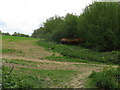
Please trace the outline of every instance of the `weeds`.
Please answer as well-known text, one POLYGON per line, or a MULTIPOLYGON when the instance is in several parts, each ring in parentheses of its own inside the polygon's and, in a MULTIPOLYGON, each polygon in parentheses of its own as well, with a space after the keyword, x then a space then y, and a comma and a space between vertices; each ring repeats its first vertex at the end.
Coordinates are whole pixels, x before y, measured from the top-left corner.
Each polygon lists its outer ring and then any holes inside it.
POLYGON ((94 84, 94 86, 95 86, 102 89, 107 89, 120 88, 120 69, 119 68, 115 69, 113 68, 109 68, 111 69, 105 69, 101 72, 92 72, 92 74, 88 77, 91 78, 91 82, 95 83, 94 84))

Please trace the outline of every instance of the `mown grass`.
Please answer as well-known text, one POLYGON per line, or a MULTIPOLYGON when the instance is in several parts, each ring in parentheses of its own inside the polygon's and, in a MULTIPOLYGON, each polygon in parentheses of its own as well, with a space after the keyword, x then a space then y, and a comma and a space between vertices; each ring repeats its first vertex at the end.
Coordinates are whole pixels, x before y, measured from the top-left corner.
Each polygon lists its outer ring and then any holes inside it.
POLYGON ((2 53, 21 53, 19 54, 24 53, 20 50, 12 49, 3 48, 2 51, 2 53))
POLYGON ((79 59, 75 58, 71 58, 64 56, 59 56, 51 55, 53 56, 48 56, 44 58, 46 59, 54 61, 65 62, 74 62, 83 63, 96 64, 109 65, 118 65, 116 64, 107 62, 105 63, 97 61, 91 61, 79 59))
POLYGON ((30 38, 32 37, 27 38, 29 37, 24 37, 12 36, 2 35, 2 40, 4 40, 8 42, 18 42, 22 40, 38 40, 35 38, 30 38))
POLYGON ((73 76, 77 73, 78 73, 77 71, 69 70, 41 70, 37 69, 21 68, 13 68, 12 72, 11 72, 11 68, 9 67, 3 66, 3 88, 44 88, 59 87, 57 88, 62 87, 67 87, 65 83, 69 82, 71 80, 72 76, 73 76), (10 71, 11 73, 9 74, 10 71))
MULTIPOLYGON (((70 61, 74 62, 78 62, 80 61, 81 63, 81 60, 85 60, 85 62, 88 61, 96 62, 100 62, 109 64, 113 63, 111 64, 118 64, 119 58, 118 60, 118 55, 120 52, 120 51, 104 52, 99 52, 84 48, 83 49, 80 45, 78 46, 74 46, 59 44, 54 43, 41 40, 36 43, 41 46, 42 46, 48 50, 54 52, 58 52, 64 56, 66 56, 62 58, 66 58, 66 57, 71 59, 72 60, 68 60, 69 61, 72 62, 70 61), (74 58, 74 61, 73 59, 70 58, 74 58), (76 59, 78 60, 75 60, 76 59)), ((54 56, 50 57, 47 58, 50 59, 48 58, 52 59, 51 58, 53 59, 57 57, 52 57, 54 56)), ((62 61, 64 60, 63 59, 61 60, 62 61)), ((58 56, 57 58, 59 58, 58 56)), ((68 61, 66 60, 64 59, 66 61, 68 61)))
POLYGON ((103 71, 99 72, 92 72, 92 73, 89 77, 87 82, 86 87, 91 88, 96 87, 94 88, 107 89, 112 90, 116 88, 120 88, 120 68, 114 69, 116 68, 110 68, 108 69, 104 69, 103 71))
POLYGON ((37 67, 38 65, 39 63, 39 65, 42 64, 49 64, 47 63, 43 62, 45 63, 40 62, 28 61, 29 60, 16 59, 1 59, 5 61, 5 63, 20 64, 18 65, 28 66, 37 67))

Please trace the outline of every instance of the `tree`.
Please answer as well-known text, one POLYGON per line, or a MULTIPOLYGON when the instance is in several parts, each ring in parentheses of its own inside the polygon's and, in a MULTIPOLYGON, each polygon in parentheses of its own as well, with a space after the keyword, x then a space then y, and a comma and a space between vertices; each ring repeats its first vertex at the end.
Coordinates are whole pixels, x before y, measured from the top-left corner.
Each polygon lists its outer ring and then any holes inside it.
POLYGON ((14 36, 26 37, 28 37, 30 36, 22 33, 13 32, 15 33, 11 35, 14 36))
POLYGON ((52 35, 52 40, 57 42, 61 42, 59 41, 63 38, 78 38, 79 36, 78 30, 77 27, 78 20, 77 22, 78 16, 76 16, 72 14, 67 14, 65 18, 64 17, 64 21, 60 24, 58 26, 51 35, 52 35))
POLYGON ((2 35, 10 35, 8 32, 6 33, 3 32, 2 35))
POLYGON ((34 34, 33 32, 32 37, 39 38, 45 38, 47 40, 51 40, 52 33, 53 33, 56 28, 57 28, 59 24, 63 22, 63 18, 58 16, 54 16, 56 17, 52 17, 46 20, 47 21, 43 23, 43 26, 42 26, 36 30, 34 30, 34 34))
POLYGON ((2 34, 1 30, 0 29, 0 34, 2 34))
POLYGON ((117 2, 94 2, 94 3, 85 8, 85 9, 83 13, 79 18, 79 23, 78 28, 82 36, 82 37, 86 39, 86 43, 83 45, 89 48, 93 48, 97 50, 104 51, 108 51, 115 50, 119 49, 116 47, 120 46, 118 44, 118 25, 119 27, 118 20, 118 7, 119 3, 117 2))

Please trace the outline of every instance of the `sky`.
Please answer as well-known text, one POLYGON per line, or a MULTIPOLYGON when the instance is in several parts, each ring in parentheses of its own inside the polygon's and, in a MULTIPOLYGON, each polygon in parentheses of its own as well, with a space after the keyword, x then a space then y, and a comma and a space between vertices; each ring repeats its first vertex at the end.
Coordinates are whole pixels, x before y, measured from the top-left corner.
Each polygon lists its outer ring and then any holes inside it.
POLYGON ((0 30, 3 32, 9 32, 10 34, 14 34, 12 33, 17 32, 31 35, 35 29, 39 28, 42 24, 42 23, 46 21, 46 19, 47 19, 56 15, 60 16, 64 16, 68 13, 72 13, 75 14, 80 15, 85 7, 93 2, 95 0, 0 0, 0 30))

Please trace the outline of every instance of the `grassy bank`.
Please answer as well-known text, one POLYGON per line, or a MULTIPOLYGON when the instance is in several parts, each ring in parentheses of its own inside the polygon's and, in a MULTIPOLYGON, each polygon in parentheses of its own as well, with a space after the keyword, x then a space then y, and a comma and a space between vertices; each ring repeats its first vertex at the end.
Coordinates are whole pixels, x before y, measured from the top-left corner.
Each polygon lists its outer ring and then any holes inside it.
POLYGON ((53 52, 58 52, 62 55, 64 56, 60 57, 58 56, 57 58, 55 55, 48 57, 47 58, 47 59, 51 59, 55 60, 55 59, 59 61, 63 61, 82 62, 80 61, 85 62, 100 62, 108 64, 118 64, 118 53, 120 53, 119 51, 105 52, 99 52, 84 48, 83 49, 80 45, 78 46, 74 46, 68 45, 58 44, 54 43, 41 40, 37 42, 38 44, 39 45, 45 48, 47 48, 45 49, 53 52), (60 59, 62 60, 59 60, 60 59))

